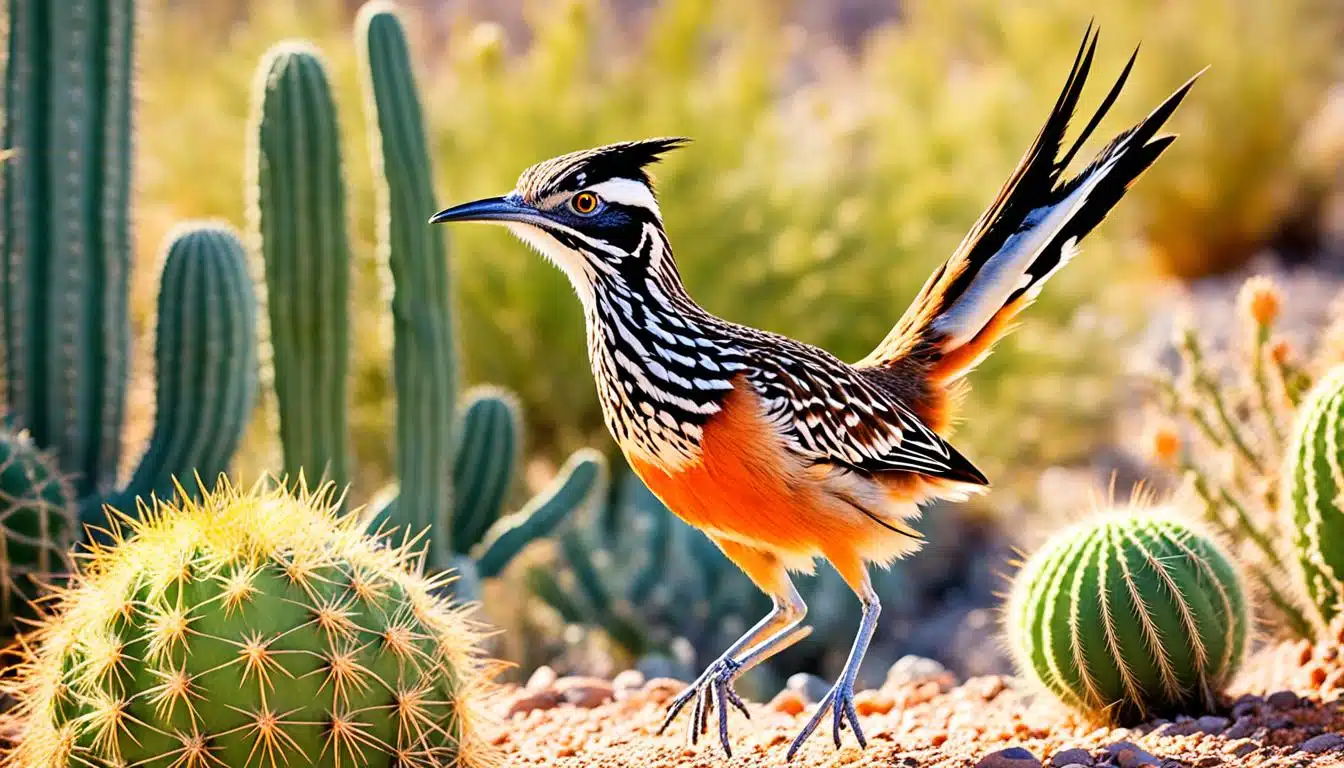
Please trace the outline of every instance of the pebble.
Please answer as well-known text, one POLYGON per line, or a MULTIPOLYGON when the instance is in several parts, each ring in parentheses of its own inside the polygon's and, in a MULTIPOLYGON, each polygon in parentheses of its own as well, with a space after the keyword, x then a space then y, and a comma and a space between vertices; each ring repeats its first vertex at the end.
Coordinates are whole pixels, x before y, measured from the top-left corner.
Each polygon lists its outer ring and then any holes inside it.
POLYGON ((1021 747, 1010 747, 986 755, 976 764, 976 768, 1040 768, 1041 762, 1028 750, 1021 747))
POLYGON ((1237 719, 1252 715, 1256 713, 1264 702, 1262 698, 1254 695, 1245 695, 1238 700, 1233 707, 1231 713, 1232 718, 1237 719))
POLYGON ((590 709, 612 700, 614 696, 614 689, 612 683, 601 678, 576 676, 562 678, 556 681, 554 688, 566 702, 582 708, 590 709))
POLYGON ((642 688, 646 680, 644 673, 636 669, 628 669, 616 675, 612 682, 612 686, 618 699, 623 699, 642 688))
POLYGON ((647 680, 642 689, 644 694, 655 703, 661 704, 676 696, 687 687, 687 683, 674 678, 660 677, 652 677, 647 680))
POLYGON ((1228 718, 1219 716, 1204 716, 1199 718, 1195 722, 1195 728, 1199 731, 1210 734, 1214 734, 1221 733, 1229 727, 1231 722, 1228 718))
POLYGON ((1299 698, 1297 694, 1290 690, 1281 690, 1270 694, 1265 701, 1273 708, 1279 710, 1289 710, 1298 706, 1299 698))
POLYGON ((991 701, 1006 689, 1006 685, 1002 677, 994 675, 969 678, 960 688, 967 697, 975 697, 985 701, 991 701))
POLYGON ((1258 727, 1256 720, 1252 715, 1245 715, 1238 718, 1229 728, 1225 730, 1224 735, 1230 739, 1242 739, 1251 736, 1258 727))
POLYGON ((524 689, 531 691, 538 691, 550 688, 559 677, 553 668, 543 665, 537 668, 528 679, 524 689))
POLYGON ((955 684, 955 676, 942 664, 935 660, 915 655, 906 655, 897 660, 888 670, 885 686, 890 687, 899 687, 930 682, 944 683, 949 687, 955 684))
POLYGON ((1051 766, 1054 768, 1065 768, 1068 766, 1091 766, 1094 762, 1088 750, 1078 748, 1074 748, 1057 752, 1051 759, 1051 766))
POLYGON ((802 696, 799 692, 786 688, 778 693, 769 703, 768 707, 775 711, 795 716, 804 711, 806 704, 802 696))
POLYGON ((865 690, 857 693, 854 699, 855 710, 859 716, 864 717, 874 714, 885 715, 893 709, 895 703, 891 696, 879 690, 865 690))
POLYGON ((1325 733, 1305 741, 1299 746, 1300 750, 1309 754, 1320 754, 1344 748, 1344 737, 1336 733, 1325 733))
POLYGON ((507 716, 511 717, 536 710, 548 710, 557 706, 562 700, 562 696, 556 691, 550 689, 528 693, 513 700, 507 712, 507 716))
POLYGON ((1250 739, 1242 738, 1227 743, 1222 750, 1226 753, 1238 757, 1243 757, 1252 752, 1257 748, 1257 743, 1250 739))
POLYGON ((1163 762, 1131 742, 1125 741, 1119 741, 1107 747, 1107 751, 1115 756, 1116 761, 1121 768, 1137 768, 1141 766, 1160 766, 1163 762))
POLYGON ((786 688, 795 691, 801 695, 806 703, 810 704, 818 702, 829 692, 831 685, 825 680, 815 675, 808 673, 799 672, 789 677, 786 683, 786 688))

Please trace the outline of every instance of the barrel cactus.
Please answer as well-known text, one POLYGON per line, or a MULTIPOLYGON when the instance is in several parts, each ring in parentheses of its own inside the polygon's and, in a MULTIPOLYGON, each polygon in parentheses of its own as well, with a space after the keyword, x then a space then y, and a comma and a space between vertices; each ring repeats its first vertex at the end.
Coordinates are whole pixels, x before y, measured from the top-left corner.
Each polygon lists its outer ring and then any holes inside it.
POLYGON ((1214 696, 1236 671, 1246 648, 1249 622, 1242 576, 1218 544, 1168 512, 1143 510, 1113 510, 1055 534, 1024 565, 1013 586, 1005 623, 1018 668, 1068 705, 1095 719, 1130 723, 1152 715, 1176 713, 1213 705, 1214 696))
POLYGON ((433 594, 434 582, 408 569, 412 554, 362 534, 354 516, 338 514, 332 485, 310 492, 232 488, 224 481, 198 501, 159 503, 139 517, 120 515, 114 545, 95 548, 51 616, 26 643, 29 655, 8 687, 18 699, 23 725, 9 764, 28 766, 223 765, 352 765, 489 765, 490 749, 479 731, 491 666, 479 651, 477 630, 467 614, 433 594))
MULTIPOLYGON (((104 502, 123 503, 161 484, 156 480, 174 475, 193 487, 196 455, 177 444, 152 442, 132 486, 117 488, 130 364, 129 283, 133 252, 130 221, 135 10, 134 0, 8 0, 3 147, 11 151, 0 170, 0 355, 3 359, 3 394, 10 426, 26 431, 71 482, 85 523, 102 524, 104 502)), ((161 304, 160 328, 191 318, 177 330, 173 364, 197 365, 214 372, 213 386, 224 391, 242 391, 255 375, 238 347, 213 343, 229 331, 217 323, 254 323, 249 306, 225 307, 220 303, 242 297, 212 291, 192 307, 161 304)), ((172 422, 173 429, 156 430, 156 440, 200 429, 199 438, 216 441, 209 449, 223 463, 237 441, 224 436, 249 415, 231 410, 236 403, 208 399, 186 404, 181 412, 160 402, 160 419, 172 422)), ((160 394, 172 387, 160 381, 160 394)))
MULTIPOLYGON (((405 30, 392 4, 377 0, 361 8, 355 28, 377 197, 377 267, 385 282, 392 318, 397 486, 381 494, 368 524, 378 530, 396 529, 417 535, 428 531, 426 561, 429 568, 495 577, 528 542, 548 535, 563 518, 595 496, 606 475, 602 457, 586 450, 572 456, 553 487, 524 506, 525 517, 506 515, 519 462, 521 422, 512 394, 487 386, 458 397, 458 363, 453 335, 451 282, 445 233, 424 223, 436 208, 430 153, 405 30)), ((250 158, 249 225, 268 304, 269 332, 264 368, 275 392, 286 476, 322 476, 344 486, 351 474, 347 411, 350 337, 348 308, 352 262, 347 227, 337 109, 321 53, 308 42, 284 40, 262 59, 254 85, 250 158)))
POLYGON ((1334 367, 1316 383, 1300 407, 1292 430, 1281 476, 1282 488, 1280 494, 1287 529, 1292 539, 1300 584, 1320 626, 1324 627, 1344 610, 1344 511, 1341 507, 1341 495, 1344 491, 1344 429, 1340 416, 1344 411, 1344 369, 1343 365, 1334 367))
POLYGON ((6 621, 16 616, 32 616, 31 601, 36 598, 41 584, 67 568, 66 553, 76 534, 73 487, 46 456, 37 449, 27 435, 0 432, 0 587, 0 618, 6 621))

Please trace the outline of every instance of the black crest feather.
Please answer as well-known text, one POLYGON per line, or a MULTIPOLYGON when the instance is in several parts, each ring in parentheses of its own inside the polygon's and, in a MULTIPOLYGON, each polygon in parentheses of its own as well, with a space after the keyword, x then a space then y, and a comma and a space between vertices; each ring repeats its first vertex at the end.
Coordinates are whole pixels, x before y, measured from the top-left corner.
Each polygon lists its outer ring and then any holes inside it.
POLYGON ((650 184, 647 167, 658 161, 663 154, 689 143, 689 139, 681 137, 664 137, 635 141, 621 142, 573 152, 538 163, 522 173, 518 181, 517 190, 525 199, 536 200, 557 192, 572 191, 615 178, 633 179, 650 184))

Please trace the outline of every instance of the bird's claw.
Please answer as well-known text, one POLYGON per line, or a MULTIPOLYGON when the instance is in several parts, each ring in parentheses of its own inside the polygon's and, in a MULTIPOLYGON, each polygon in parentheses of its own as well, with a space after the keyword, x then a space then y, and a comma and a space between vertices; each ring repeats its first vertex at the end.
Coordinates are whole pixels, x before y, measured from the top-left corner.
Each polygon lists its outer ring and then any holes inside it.
POLYGON ((791 744, 786 757, 786 761, 791 761, 802 745, 816 729, 829 712, 833 717, 833 741, 838 750, 841 746, 841 731, 851 726, 860 748, 866 748, 866 739, 862 731, 854 702, 853 684, 842 679, 823 697, 809 721, 791 744))
POLYGON ((711 716, 716 710, 718 714, 719 738, 726 755, 730 757, 732 753, 728 732, 728 704, 737 709, 749 719, 750 714, 745 704, 732 686, 741 667, 740 663, 725 657, 715 662, 697 680, 674 699, 669 706, 667 714, 657 733, 663 733, 684 707, 694 699, 688 731, 689 742, 696 745, 699 736, 707 734, 711 716))

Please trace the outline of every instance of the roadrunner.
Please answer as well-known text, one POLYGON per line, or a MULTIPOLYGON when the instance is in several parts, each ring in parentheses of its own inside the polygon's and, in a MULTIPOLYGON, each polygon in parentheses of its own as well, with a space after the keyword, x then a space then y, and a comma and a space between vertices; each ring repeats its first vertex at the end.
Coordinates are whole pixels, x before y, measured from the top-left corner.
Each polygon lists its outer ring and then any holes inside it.
POLYGON ((719 740, 729 756, 728 708, 750 715, 732 685, 741 674, 807 635, 806 607, 790 578, 790 571, 811 572, 816 558, 828 560, 862 601, 862 618, 843 672, 787 751, 791 758, 830 712, 836 748, 846 727, 866 746, 852 697, 855 680, 881 609, 868 574, 868 564, 886 565, 920 548, 923 538, 911 524, 925 501, 964 498, 987 487, 987 477, 944 439, 967 374, 1011 328, 1048 279, 1077 253, 1078 245, 1176 137, 1156 134, 1194 83, 1193 77, 1137 125, 1120 134, 1079 174, 1065 179, 1062 173, 1120 93, 1138 50, 1079 136, 1060 157, 1065 133, 1094 57, 1096 38, 1090 25, 1066 83, 1036 140, 997 197, 951 257, 937 268, 893 330, 870 355, 853 365, 794 339, 728 322, 694 302, 679 276, 647 167, 686 140, 666 138, 612 144, 547 160, 523 171, 511 193, 442 210, 430 222, 500 222, 568 274, 585 310, 589 355, 606 423, 633 470, 675 514, 710 537, 773 601, 773 607, 672 702, 660 732, 691 702, 690 741, 707 732, 716 711, 719 740))

